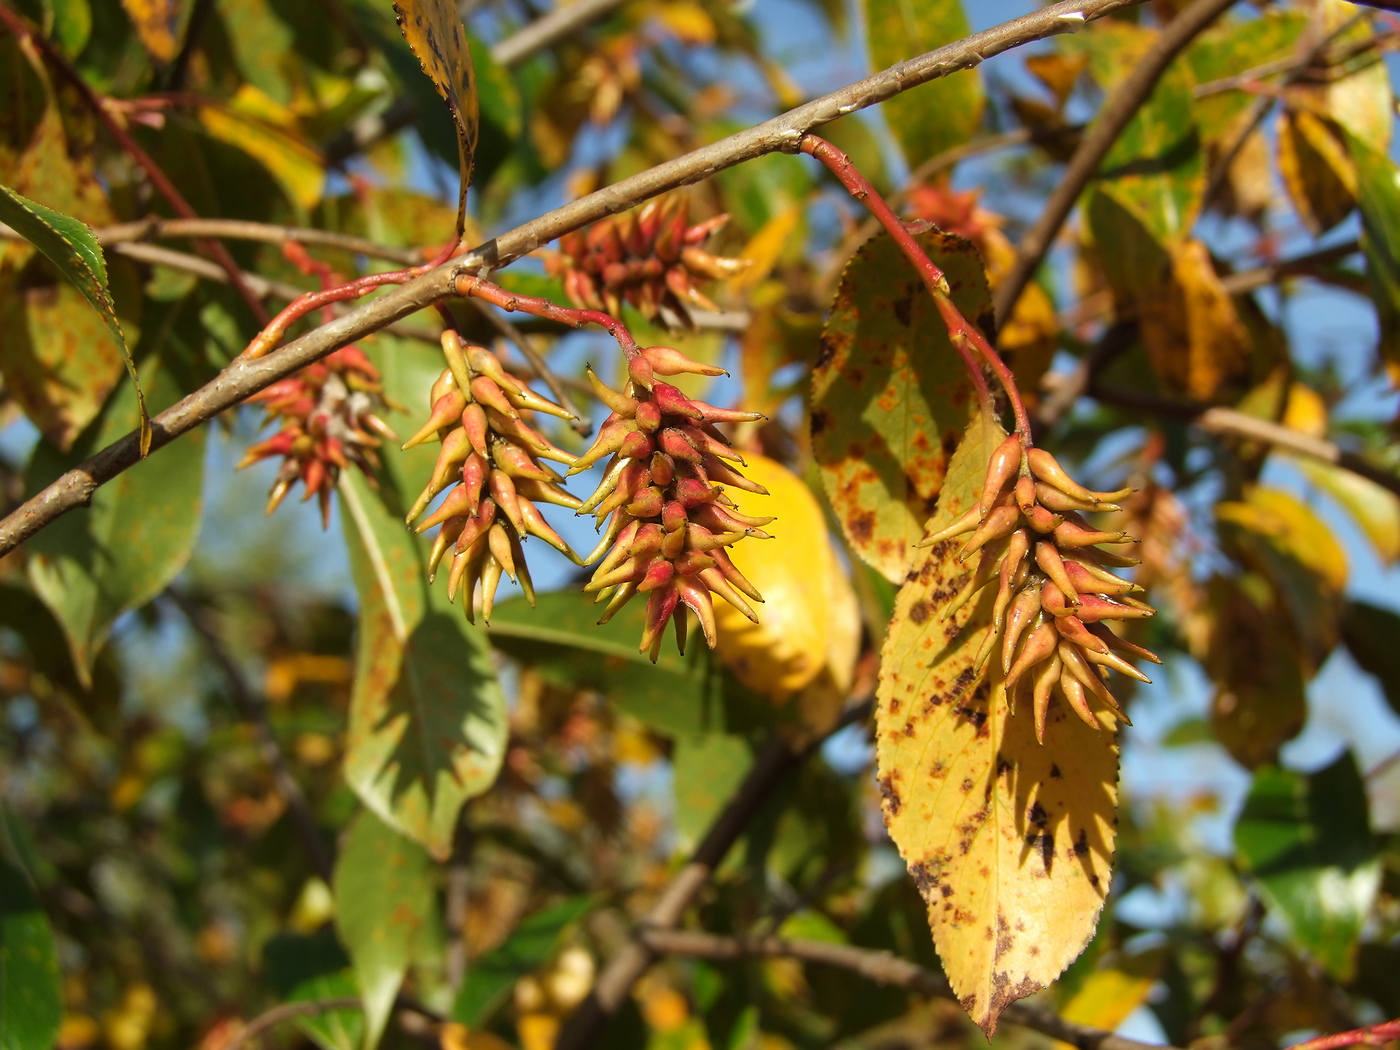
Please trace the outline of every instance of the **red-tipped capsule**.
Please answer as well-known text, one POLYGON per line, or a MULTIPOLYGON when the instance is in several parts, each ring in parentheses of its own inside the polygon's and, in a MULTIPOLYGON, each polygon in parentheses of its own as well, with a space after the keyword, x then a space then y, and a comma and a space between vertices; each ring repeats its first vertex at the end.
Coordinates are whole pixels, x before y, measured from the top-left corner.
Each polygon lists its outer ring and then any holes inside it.
POLYGON ((725 376, 729 374, 726 370, 718 366, 706 364, 694 360, 678 350, 667 347, 656 346, 642 349, 641 353, 651 365, 655 375, 672 376, 683 374, 694 374, 704 376, 725 376))

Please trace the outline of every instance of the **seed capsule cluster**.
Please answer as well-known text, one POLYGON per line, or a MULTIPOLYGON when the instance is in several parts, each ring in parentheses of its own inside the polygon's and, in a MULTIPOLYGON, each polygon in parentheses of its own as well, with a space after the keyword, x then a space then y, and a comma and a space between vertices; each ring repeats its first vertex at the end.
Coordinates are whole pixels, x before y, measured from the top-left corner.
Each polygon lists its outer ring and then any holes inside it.
POLYGON ((466 343, 455 331, 445 331, 441 340, 447 366, 430 390, 430 415, 425 425, 402 446, 406 449, 436 439, 442 444, 431 478, 406 517, 411 525, 435 497, 448 491, 441 505, 415 527, 418 534, 440 525, 429 559, 430 581, 451 546, 453 551, 448 580, 448 596, 454 600, 460 588, 468 620, 475 621, 473 597, 477 584, 481 584, 483 618, 489 622, 497 588, 503 574, 519 584, 532 605, 535 595, 522 545, 527 536, 537 536, 578 563, 577 555, 544 519, 536 503, 554 504, 577 510, 583 503, 562 487, 563 477, 540 460, 572 466, 576 458, 553 444, 526 422, 521 412, 540 412, 566 419, 575 418, 568 411, 536 393, 506 370, 492 351, 466 343))
POLYGON ((774 519, 744 516, 724 492, 724 487, 766 494, 765 488, 743 477, 731 464, 745 465, 715 424, 761 419, 761 414, 721 409, 685 396, 680 389, 657 378, 687 373, 718 376, 723 370, 696 362, 670 347, 645 348, 629 362, 629 383, 622 393, 603 385, 591 368, 586 373, 598 397, 612 410, 594 442, 570 470, 571 475, 611 456, 600 488, 579 508, 608 523, 598 546, 585 560, 586 564, 602 558, 585 589, 607 604, 600 622, 605 622, 637 594, 647 594, 645 627, 639 648, 657 660, 667 622, 674 620, 678 648, 684 651, 690 613, 697 619, 709 647, 717 644, 712 594, 716 594, 757 623, 749 599, 762 602, 761 595, 733 564, 726 549, 745 537, 768 538, 762 527, 774 519))
POLYGON ((272 514, 298 480, 306 487, 303 500, 318 497, 324 525, 328 525, 332 493, 342 470, 354 463, 373 483, 373 472, 381 466, 377 451, 384 439, 397 440, 396 436, 378 414, 386 409, 380 372, 356 346, 347 346, 250 396, 249 401, 262 404, 266 413, 264 424, 280 421, 280 429, 271 437, 250 447, 237 469, 277 455, 284 458, 268 498, 267 513, 272 514))
POLYGON ((726 214, 690 226, 687 201, 681 197, 662 202, 651 202, 638 212, 601 221, 583 230, 564 235, 559 242, 559 253, 546 261, 551 274, 563 276, 565 294, 577 305, 618 315, 625 300, 651 321, 665 310, 687 325, 690 321, 688 306, 716 312, 719 308, 698 290, 697 284, 733 276, 747 265, 744 261, 712 255, 700 246, 729 220, 726 214))
POLYGON ((997 585, 991 629, 975 660, 979 671, 996 652, 998 641, 1008 700, 1014 705, 1018 685, 1030 681, 1037 738, 1043 742, 1049 701, 1056 689, 1075 713, 1090 727, 1101 728, 1088 699, 1092 695, 1108 705, 1126 723, 1126 716, 1102 680, 1110 668, 1146 683, 1151 681, 1119 653, 1161 663, 1155 655, 1116 636, 1103 622, 1148 617, 1156 611, 1131 595, 1142 589, 1109 569, 1136 564, 1135 559, 1097 548, 1101 545, 1137 542, 1127 533, 1094 530, 1080 517, 1082 512, 1119 510, 1115 502, 1132 492, 1096 493, 1078 485, 1049 453, 1037 448, 1024 449, 1019 436, 1012 434, 992 454, 978 503, 946 528, 922 540, 921 547, 969 535, 956 557, 960 562, 980 552, 978 563, 967 585, 942 612, 946 619, 994 581, 997 585))

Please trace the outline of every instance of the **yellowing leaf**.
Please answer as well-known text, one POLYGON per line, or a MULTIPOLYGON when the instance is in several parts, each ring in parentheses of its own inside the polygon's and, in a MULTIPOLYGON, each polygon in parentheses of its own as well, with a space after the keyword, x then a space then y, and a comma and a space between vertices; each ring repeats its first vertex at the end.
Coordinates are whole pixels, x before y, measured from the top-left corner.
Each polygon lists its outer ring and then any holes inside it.
POLYGON ((1312 460, 1300 458, 1295 463, 1301 471, 1347 511, 1366 536, 1381 559, 1388 564, 1394 564, 1400 557, 1400 499, 1374 482, 1342 468, 1312 460))
MULTIPOLYGON (((1156 981, 1156 972, 1139 973, 1117 968, 1110 968, 1092 972, 1059 1014, 1064 1020, 1112 1032, 1121 1024, 1144 1002, 1156 981)), ((1055 1050, 1070 1050, 1071 1044, 1055 1041, 1055 1050)))
MULTIPOLYGON (((1387 152, 1390 143, 1395 104, 1388 71, 1379 51, 1369 51, 1354 57, 1344 67, 1348 74, 1330 81, 1325 89, 1325 107, 1349 132, 1380 152, 1387 152)), ((1357 7, 1344 0, 1320 0, 1317 12, 1322 22, 1322 33, 1331 34, 1356 21, 1357 7)), ((1336 45, 1342 46, 1375 36, 1375 30, 1367 18, 1336 36, 1336 45)))
POLYGON ((729 287, 737 294, 742 295, 750 292, 765 280, 772 272, 783 252, 790 244, 804 214, 804 204, 794 203, 777 213, 764 224, 743 249, 740 258, 750 264, 729 280, 729 287))
POLYGON ((136 31, 142 45, 151 57, 158 62, 164 64, 173 60, 178 50, 178 31, 182 4, 177 0, 122 0, 122 6, 126 11, 136 31))
POLYGON ((243 84, 228 105, 211 104, 200 108, 199 121, 210 136, 234 146, 253 157, 264 166, 298 207, 309 210, 319 202, 325 185, 324 161, 319 152, 305 141, 299 133, 295 118, 291 111, 251 84, 243 84))
POLYGON ((1325 436, 1328 426, 1328 415, 1326 403, 1316 391, 1304 384, 1295 382, 1290 386, 1288 400, 1282 422, 1289 428, 1317 438, 1325 436))
POLYGON ((1224 502, 1217 506, 1217 519, 1242 526, 1270 540, 1281 550, 1313 572, 1335 592, 1344 589, 1347 577, 1347 562, 1345 552, 1330 530, 1309 507, 1285 491, 1261 485, 1250 488, 1245 501, 1224 502))
POLYGON ((820 506, 802 480, 777 461, 753 454, 742 473, 770 490, 767 497, 737 490, 731 493, 745 514, 777 517, 767 528, 774 540, 744 540, 730 550, 735 565, 763 595, 764 603, 753 605, 760 623, 754 624, 726 602, 716 601, 720 655, 746 686, 780 701, 811 684, 828 665, 835 686, 849 688, 859 637, 859 613, 854 592, 834 553, 820 506))
MULTIPOLYGON (((973 669, 974 656, 990 625, 990 593, 944 621, 939 610, 964 582, 968 570, 954 561, 955 541, 926 548, 899 594, 882 658, 876 718, 876 748, 886 824, 926 902, 935 943, 952 988, 975 1022, 990 1036, 1004 1007, 1052 982, 1091 939, 1109 886, 1117 789, 1117 745, 1109 714, 1103 730, 1092 730, 1058 703, 1051 705, 1045 746, 1037 743, 1028 704, 1012 715, 999 669, 980 674, 973 669)), ((978 415, 952 460, 932 528, 938 529, 973 503, 991 452, 1004 434, 996 421, 978 415)))
POLYGON ((458 206, 457 235, 461 238, 465 228, 467 190, 470 184, 479 129, 478 98, 467 36, 455 4, 449 0, 395 0, 394 6, 403 36, 450 110, 457 133, 459 153, 460 187, 458 206))
POLYGON ((692 46, 706 46, 714 43, 717 31, 713 17, 702 5, 691 0, 672 0, 672 2, 656 5, 649 15, 662 25, 681 43, 692 46))
POLYGON ((1356 173, 1342 143, 1322 119, 1307 110, 1286 110, 1280 114, 1277 131, 1279 171, 1291 202, 1304 226, 1316 237, 1343 220, 1356 206, 1356 173))
POLYGON ((1233 299, 1225 289, 1203 243, 1195 240, 1167 247, 1171 262, 1170 276, 1158 289, 1137 299, 1143 340, 1155 370, 1166 384, 1202 401, 1212 398, 1224 384, 1247 369, 1250 346, 1249 333, 1239 315, 1233 299))

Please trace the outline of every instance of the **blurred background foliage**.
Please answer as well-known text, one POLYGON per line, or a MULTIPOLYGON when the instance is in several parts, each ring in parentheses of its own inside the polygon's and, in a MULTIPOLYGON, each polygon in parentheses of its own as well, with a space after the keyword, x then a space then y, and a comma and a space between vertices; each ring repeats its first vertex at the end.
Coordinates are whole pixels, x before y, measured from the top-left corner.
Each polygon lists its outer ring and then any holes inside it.
MULTIPOLYGON (((0 563, 0 1044, 8 1050, 230 1046, 248 1020, 283 1002, 330 999, 340 1007, 294 1017, 261 1039, 347 1050, 365 1042, 543 1050, 775 733, 810 740, 869 692, 893 585, 852 556, 821 494, 807 417, 807 381, 842 267, 872 229, 835 184, 805 160, 775 154, 686 190, 692 216, 731 215, 711 249, 750 263, 737 277, 708 284, 696 328, 667 335, 627 307, 639 340, 670 343, 735 373, 689 389, 772 417, 736 436, 786 491, 777 539, 752 556, 780 625, 652 665, 635 653, 636 616, 597 629, 569 564, 537 555, 538 609, 510 597, 483 631, 410 573, 393 599, 414 612, 408 642, 383 629, 384 581, 365 566, 374 542, 418 566, 425 555, 394 515, 431 470, 431 452, 387 453, 375 487, 347 473, 328 530, 308 504, 261 515, 272 467, 232 472, 261 425, 250 409, 177 441, 0 563)), ((1400 181, 1392 157, 1394 17, 1333 0, 1241 3, 1187 48, 1123 136, 999 338, 1042 419, 1044 441, 1098 488, 1137 485, 1122 525, 1144 537, 1139 577, 1162 612, 1140 640, 1168 657, 1164 675, 1132 695, 1115 888, 1095 941, 1044 1000, 1069 1019, 1183 1045, 1260 1047, 1400 1015, 1400 615, 1395 384, 1400 374, 1400 181), (1349 457, 1362 473, 1262 442, 1239 419, 1271 422, 1349 457)), ((451 120, 378 0, 0 0, 50 42, 46 51, 0 27, 0 183, 94 227, 105 242, 115 306, 155 410, 209 381, 262 325, 201 244, 124 225, 173 214, 148 176, 101 126, 70 72, 122 121, 199 216, 353 234, 384 250, 306 245, 344 277, 428 259, 453 232, 457 151, 451 120)), ((637 0, 597 4, 559 39, 527 38, 545 11, 531 0, 464 0, 483 114, 469 236, 472 241, 1031 5, 940 0, 637 0)), ((840 120, 824 130, 903 211, 972 241, 995 287, 1092 116, 1183 3, 1159 0, 840 120)), ((921 902, 883 830, 864 723, 844 727, 759 807, 687 922, 714 934, 767 933, 890 951, 937 970, 921 902)), ((718 962, 667 958, 635 988, 605 1045, 648 1048, 916 1047, 981 1041, 955 1005, 791 958, 718 962)), ((103 322, 30 245, 0 236, 0 503, 7 509, 131 427, 135 399, 103 322)), ((416 430, 436 371, 438 318, 425 312, 367 340, 401 435, 416 430)), ((268 313, 312 283, 276 243, 231 234, 222 241, 268 313)), ((606 341, 526 318, 518 327, 563 377, 620 372, 606 341)), ((563 286, 534 258, 497 275, 503 285, 561 300, 563 286)), ((453 307, 476 340, 499 341, 484 313, 453 307)), ((1046 1042, 1007 1026, 998 1043, 1046 1042)))

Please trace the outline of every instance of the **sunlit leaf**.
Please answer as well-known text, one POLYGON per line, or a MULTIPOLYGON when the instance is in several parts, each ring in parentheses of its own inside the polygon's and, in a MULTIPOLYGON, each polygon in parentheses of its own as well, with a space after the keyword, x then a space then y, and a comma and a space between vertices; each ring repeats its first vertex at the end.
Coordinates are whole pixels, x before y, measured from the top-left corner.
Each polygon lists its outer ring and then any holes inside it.
POLYGON ((1356 174, 1342 142, 1335 131, 1316 115, 1306 110, 1284 110, 1280 115, 1277 127, 1279 173, 1300 220, 1313 236, 1318 236, 1343 220, 1355 208, 1356 174))
POLYGON ((451 112, 458 137, 460 180, 457 232, 460 238, 464 228, 467 190, 471 180, 479 128, 478 98, 468 39, 455 4, 447 0, 395 0, 394 5, 404 37, 451 112))
MULTIPOLYGON (((959 71, 889 99, 882 107, 887 125, 901 146, 911 167, 969 138, 979 128, 985 99, 978 70, 959 71)), ((967 36, 971 31, 960 0, 905 0, 901 2, 862 0, 871 65, 876 71, 967 36)))
POLYGON ((179 0, 122 0, 122 5, 129 17, 144 48, 155 61, 163 64, 171 62, 176 56, 179 45, 178 35, 183 5, 179 0))
POLYGON ((1366 795, 1352 756, 1346 752, 1332 765, 1310 776, 1269 766, 1257 772, 1234 831, 1236 849, 1254 877, 1265 900, 1288 925, 1295 943, 1315 958, 1335 979, 1346 980, 1353 970, 1355 945, 1380 883, 1380 866, 1368 824, 1366 795))
MULTIPOLYGON (((1064 1020, 1105 1031, 1114 1031, 1140 1006, 1144 1004, 1157 981, 1160 957, 1138 956, 1125 959, 1120 965, 1096 970, 1086 978, 1060 1012, 1064 1020)), ((1070 1044, 1055 1042, 1056 1050, 1069 1050, 1070 1044)))
MULTIPOLYGON (((813 378, 811 418, 813 451, 836 516, 853 550, 893 582, 903 580, 938 496, 950 456, 974 407, 975 393, 932 300, 916 273, 890 238, 883 233, 864 246, 847 267, 826 328, 813 378)), ((945 272, 962 314, 988 332, 992 325, 990 297, 981 261, 968 241, 929 231, 920 235, 920 244, 945 272)))
POLYGON ((442 859, 449 855, 461 805, 493 784, 504 756, 507 729, 504 702, 482 631, 467 624, 460 611, 446 605, 442 587, 430 595, 420 549, 402 522, 356 472, 343 474, 340 489, 353 575, 361 600, 359 637, 345 766, 346 780, 374 814, 442 859))
MULTIPOLYGON (((1390 76, 1380 49, 1372 49, 1353 56, 1340 67, 1341 76, 1328 76, 1325 86, 1319 89, 1319 103, 1334 120, 1375 150, 1386 153, 1391 142, 1395 102, 1390 76)), ((1357 6, 1344 0, 1323 0, 1316 6, 1322 32, 1332 35, 1337 48, 1379 38, 1372 17, 1358 18, 1357 6)))
POLYGON ((365 1026, 364 1049, 371 1050, 378 1043, 403 978, 427 923, 434 899, 429 858, 424 850, 366 811, 355 818, 346 833, 333 878, 336 926, 350 955, 364 1009, 365 1026))
POLYGON ((53 931, 26 874, 0 850, 0 1047, 4 1050, 49 1050, 55 1043, 63 1013, 62 988, 53 931))
MULTIPOLYGON (((352 1007, 319 1011, 313 1014, 300 1016, 296 1020, 297 1027, 324 1050, 360 1050, 365 1038, 365 1013, 362 1009, 352 1007)), ((338 973, 316 977, 297 985, 287 996, 289 1002, 318 1001, 356 997, 361 993, 354 974, 350 969, 338 973)))
POLYGON ((1298 458, 1296 465, 1304 475, 1343 507, 1370 542, 1377 556, 1386 564, 1394 564, 1400 557, 1400 498, 1375 482, 1343 468, 1313 460, 1298 458))
POLYGON ((755 624, 727 602, 716 601, 720 656, 746 686, 780 701, 811 683, 835 658, 835 678, 849 685, 860 634, 859 612, 852 587, 832 548, 822 509, 801 479, 775 461, 760 455, 747 456, 743 475, 768 489, 768 496, 734 490, 729 493, 745 514, 777 518, 766 528, 773 540, 746 540, 731 548, 731 561, 765 598, 752 606, 759 623, 755 624))
MULTIPOLYGON (((186 563, 193 548, 201 520, 205 432, 197 429, 97 490, 89 507, 59 519, 29 541, 28 579, 63 627, 75 666, 85 685, 90 682, 93 663, 118 617, 158 596, 186 563)), ((60 454, 41 443, 31 463, 30 476, 36 486, 56 477, 92 453, 126 435, 137 405, 134 387, 123 387, 115 394, 98 425, 88 431, 71 453, 60 454)), ((156 404, 171 404, 181 395, 168 370, 150 363, 141 371, 156 404)))
MULTIPOLYGON (((1209 28, 1193 41, 1183 56, 1197 84, 1202 85, 1238 76, 1271 62, 1288 59, 1296 53, 1299 41, 1307 23, 1306 13, 1271 6, 1253 17, 1222 20, 1209 28)), ((1208 141, 1223 139, 1227 141, 1236 129, 1235 120, 1247 110, 1256 96, 1245 82, 1236 87, 1196 98, 1196 111, 1203 135, 1208 141)))
POLYGON ((141 448, 143 456, 149 449, 151 439, 149 417, 133 359, 120 325, 108 287, 106 266, 101 247, 91 229, 83 222, 53 210, 23 196, 8 187, 0 186, 0 219, 36 246, 82 294, 102 318, 111 337, 120 349, 133 383, 141 437, 141 448))
POLYGON ((597 899, 580 895, 543 909, 525 918, 502 944, 472 960, 467 978, 453 1005, 452 1015, 455 1020, 473 1028, 481 1026, 502 1003, 516 982, 522 977, 544 966, 560 949, 565 934, 598 905, 597 899))
MULTIPOLYGON (((990 624, 990 593, 945 621, 939 610, 963 583, 968 570, 954 561, 955 541, 926 548, 900 593, 882 656, 876 718, 876 748, 886 824, 924 898, 939 956, 954 991, 977 1024, 991 1034, 1004 1007, 1052 982, 1090 941, 1109 887, 1117 793, 1117 737, 1108 714, 1100 732, 1088 727, 1059 703, 1051 703, 1045 745, 1038 744, 1027 705, 1012 715, 998 666, 978 674, 973 659, 990 624)), ((989 456, 1005 434, 996 423, 979 414, 955 454, 932 527, 948 523, 975 500, 989 456)))
POLYGON ((293 113, 252 85, 244 84, 227 104, 210 104, 199 108, 199 118, 202 126, 212 137, 241 149, 262 164, 277 180, 292 202, 302 209, 311 209, 320 200, 326 177, 323 157, 300 134, 293 113))

